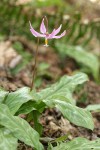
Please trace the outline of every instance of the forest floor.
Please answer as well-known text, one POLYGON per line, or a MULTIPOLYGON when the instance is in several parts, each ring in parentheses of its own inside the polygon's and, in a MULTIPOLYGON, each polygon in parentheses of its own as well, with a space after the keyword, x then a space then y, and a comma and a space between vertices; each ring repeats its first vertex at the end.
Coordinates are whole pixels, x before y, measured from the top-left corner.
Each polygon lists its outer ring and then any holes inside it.
MULTIPOLYGON (((36 45, 26 40, 19 37, 14 37, 16 38, 9 39, 5 41, 0 42, 0 87, 4 88, 4 89, 9 91, 14 91, 18 88, 26 86, 31 87, 32 72, 34 68, 34 60, 36 45), (23 45, 25 52, 30 54, 33 58, 27 61, 30 61, 20 69, 21 64, 23 60, 23 59, 22 55, 17 52, 13 47, 13 42, 19 42, 23 45), (20 71, 14 69, 18 64, 19 66, 20 71)), ((98 112, 93 112, 92 114, 95 127, 93 131, 81 127, 77 127, 77 126, 71 123, 66 119, 63 116, 57 109, 46 109, 43 113, 40 119, 40 121, 43 127, 43 132, 42 137, 49 137, 53 139, 64 135, 68 135, 68 140, 72 140, 76 137, 84 137, 90 140, 94 140, 98 138, 100 138, 100 113, 98 112)), ((39 47, 38 61, 37 70, 38 81, 37 84, 37 90, 42 90, 40 89, 44 88, 50 84, 55 83, 61 76, 66 75, 72 75, 75 70, 79 69, 76 62, 73 59, 66 57, 64 61, 62 61, 57 52, 49 46, 48 48, 42 46, 41 44, 39 47), (41 64, 45 63, 43 64, 49 64, 47 68, 48 69, 43 69, 43 65, 41 69, 41 64)), ((100 85, 97 84, 92 78, 93 77, 88 77, 91 79, 83 85, 79 90, 78 92, 76 91, 73 95, 76 100, 76 105, 80 107, 84 108, 90 104, 99 104, 100 102, 100 85)), ((94 12, 90 12, 92 8, 88 10, 88 5, 86 5, 86 1, 83 0, 84 6, 86 6, 85 12, 84 10, 83 12, 84 7, 82 5, 80 8, 84 14, 84 18, 87 18, 86 17, 91 20, 94 18, 99 17, 100 11, 100 9, 94 10, 94 12)), ((23 143, 19 142, 18 150, 34 150, 23 143)), ((15 5, 19 5, 31 0, 18 0, 15 5)), ((47 142, 42 141, 43 145, 47 148, 47 142)), ((69 0, 70 3, 73 4, 74 0, 69 0)), ((95 7, 99 7, 99 5, 94 5, 95 7)), ((47 9, 48 13, 49 9, 47 9)), ((51 10, 50 8, 50 12, 51 14, 51 10)), ((100 52, 100 47, 99 50, 100 52)), ((90 4, 89 7, 90 8, 90 4)))
MULTIPOLYGON (((92 113, 95 126, 94 130, 93 131, 80 127, 75 126, 62 116, 62 114, 56 109, 46 109, 42 115, 40 121, 42 123, 43 127, 43 132, 42 137, 48 137, 53 138, 53 139, 67 134, 68 135, 68 139, 70 140, 76 137, 84 137, 90 140, 93 140, 99 137, 100 137, 100 113, 96 112, 92 113)), ((0 43, 0 50, 2 47, 2 51, 0 51, 0 86, 9 91, 14 91, 18 88, 25 86, 30 86, 31 85, 32 71, 34 67, 34 55, 33 57, 33 58, 21 71, 14 75, 10 72, 10 69, 15 68, 18 63, 20 64, 22 60, 22 56, 18 54, 14 48, 12 47, 12 43, 9 39, 9 41, 5 41, 0 43)), ((66 57, 65 61, 64 62, 64 67, 62 67, 62 62, 59 57, 57 53, 51 48, 50 47, 46 48, 41 45, 39 47, 38 62, 38 66, 42 63, 44 62, 49 64, 50 65, 47 71, 49 74, 46 73, 42 74, 37 68, 38 72, 37 75, 41 74, 40 78, 42 79, 42 82, 39 88, 36 88, 39 90, 46 87, 49 84, 53 83, 58 80, 60 76, 67 75, 71 75, 74 70, 77 69, 77 65, 75 61, 72 59, 66 57)), ((100 85, 97 85, 91 78, 91 80, 84 84, 84 86, 78 91, 80 92, 75 92, 73 96, 74 96, 77 102, 77 106, 81 107, 85 107, 90 104, 96 104, 100 103, 100 85)), ((35 51, 35 45, 28 44, 28 46, 26 46, 25 51, 29 52, 33 56, 35 51)), ((28 148, 27 146, 22 143, 20 143, 18 149, 19 150, 32 150, 32 148, 28 148)), ((47 143, 42 143, 47 147, 47 143)))

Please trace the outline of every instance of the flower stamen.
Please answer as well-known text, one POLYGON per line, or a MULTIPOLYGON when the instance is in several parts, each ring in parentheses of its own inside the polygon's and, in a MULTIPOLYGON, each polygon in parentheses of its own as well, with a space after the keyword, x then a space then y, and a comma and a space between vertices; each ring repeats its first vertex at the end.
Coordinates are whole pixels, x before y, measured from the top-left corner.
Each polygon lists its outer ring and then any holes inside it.
POLYGON ((45 45, 48 45, 48 41, 49 40, 45 39, 45 45))
POLYGON ((49 39, 45 38, 45 45, 44 46, 48 47, 49 45, 48 44, 48 40, 49 39))

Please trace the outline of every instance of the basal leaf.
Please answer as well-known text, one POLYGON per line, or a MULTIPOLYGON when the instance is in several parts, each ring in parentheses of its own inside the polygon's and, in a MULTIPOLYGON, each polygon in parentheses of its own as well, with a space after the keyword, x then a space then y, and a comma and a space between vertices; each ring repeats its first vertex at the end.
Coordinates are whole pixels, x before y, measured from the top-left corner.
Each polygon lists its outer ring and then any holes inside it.
POLYGON ((17 150, 17 144, 18 146, 17 140, 18 139, 14 137, 10 132, 10 131, 4 128, 0 128, 0 150, 17 150))
POLYGON ((30 93, 30 91, 28 87, 23 87, 25 88, 20 88, 20 89, 14 92, 9 93, 5 101, 5 103, 9 108, 12 114, 15 114, 17 111, 21 106, 23 104, 32 99, 32 97, 30 93))
POLYGON ((58 144, 56 147, 52 147, 52 145, 50 150, 99 150, 100 148, 100 139, 98 139, 94 141, 90 141, 84 138, 77 138, 75 139, 70 142, 58 144))
POLYGON ((41 106, 41 102, 44 103, 49 106, 49 107, 54 106, 54 100, 59 99, 62 101, 65 101, 74 105, 75 105, 75 102, 72 96, 72 93, 77 85, 82 83, 88 80, 87 75, 83 73, 78 73, 78 74, 71 76, 66 76, 62 77, 60 81, 57 83, 53 85, 49 88, 47 88, 37 93, 33 92, 35 91, 30 92, 29 88, 25 87, 18 90, 14 92, 9 93, 5 98, 4 103, 5 104, 8 106, 12 114, 14 114, 20 109, 21 112, 24 113, 28 113, 35 109, 38 109, 38 106, 41 106), (38 103, 37 104, 37 106, 34 105, 34 102, 38 103), (28 101, 30 103, 27 105, 28 101), (20 108, 21 106, 21 110, 20 108))
POLYGON ((17 113, 17 115, 22 114, 27 114, 34 110, 36 110, 35 106, 34 108, 35 102, 33 101, 29 101, 25 103, 19 108, 19 109, 17 113))
POLYGON ((43 128, 39 121, 40 116, 41 114, 36 110, 35 110, 32 112, 34 124, 34 128, 39 134, 40 136, 42 134, 43 128))
POLYGON ((78 62, 83 64, 84 65, 89 68, 93 75, 96 80, 98 80, 99 72, 99 61, 97 57, 91 53, 90 53, 86 51, 80 46, 70 46, 63 44, 57 42, 56 44, 56 48, 57 46, 58 51, 64 55, 66 55, 73 58, 78 62))
POLYGON ((37 110, 41 113, 44 109, 46 105, 44 105, 46 104, 42 102, 42 101, 38 103, 38 102, 33 101, 29 101, 25 103, 21 106, 16 114, 18 115, 21 114, 27 114, 34 110, 37 110))
POLYGON ((75 104, 75 102, 73 98, 72 97, 72 93, 77 85, 81 84, 88 80, 88 78, 86 74, 82 73, 77 73, 79 74, 76 74, 72 76, 63 76, 60 80, 60 81, 52 85, 50 86, 52 87, 47 88, 43 90, 42 90, 35 95, 34 94, 35 99, 43 101, 45 104, 46 102, 46 105, 50 107, 50 106, 54 106, 54 102, 57 98, 58 99, 62 101, 66 101, 68 103, 75 104))
POLYGON ((94 127, 92 117, 89 111, 85 110, 86 109, 79 108, 73 105, 72 93, 77 85, 82 83, 88 80, 87 75, 83 73, 79 73, 72 76, 66 76, 62 77, 60 81, 57 83, 53 85, 49 88, 43 90, 39 92, 38 92, 36 96, 37 100, 40 100, 44 102, 49 107, 57 107, 63 114, 68 120, 77 125, 80 126, 91 129, 91 131, 94 127))
POLYGON ((100 104, 96 104, 92 105, 89 105, 85 108, 90 111, 95 111, 100 112, 100 104))
POLYGON ((22 141, 26 144, 32 146, 30 147, 34 147, 38 150, 43 150, 43 146, 42 145, 39 141, 39 135, 25 120, 19 117, 13 116, 7 106, 3 104, 0 104, 0 124, 2 125, 11 131, 14 137, 15 137, 21 141, 22 141))
POLYGON ((93 130, 94 126, 94 125, 91 113, 87 110, 85 109, 80 108, 76 106, 72 105, 68 103, 57 100, 55 102, 55 106, 61 111, 64 116, 65 117, 71 122, 76 125, 80 126, 93 130))
POLYGON ((5 99, 9 92, 5 91, 1 89, 0 90, 0 103, 3 103, 5 99))

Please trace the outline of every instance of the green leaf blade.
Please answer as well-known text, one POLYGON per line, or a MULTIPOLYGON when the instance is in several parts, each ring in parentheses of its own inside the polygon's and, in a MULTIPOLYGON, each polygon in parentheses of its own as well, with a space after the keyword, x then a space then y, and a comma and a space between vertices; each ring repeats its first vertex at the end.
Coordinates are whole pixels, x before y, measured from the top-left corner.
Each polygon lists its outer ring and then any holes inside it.
POLYGON ((72 76, 63 76, 60 80, 60 81, 50 86, 52 87, 48 88, 47 88, 41 91, 36 94, 35 99, 39 100, 37 99, 39 99, 45 103, 47 104, 45 105, 52 106, 50 107, 54 106, 54 100, 59 99, 62 101, 65 101, 74 105, 75 105, 75 101, 72 96, 72 92, 75 90, 76 86, 85 82, 86 81, 88 81, 88 78, 86 74, 82 73, 78 73, 72 76))
POLYGON ((90 111, 100 112, 100 104, 95 104, 93 105, 89 105, 85 108, 90 111))
POLYGON ((30 93, 30 91, 28 87, 23 87, 25 88, 21 88, 14 92, 9 93, 5 101, 5 103, 9 108, 12 114, 14 115, 18 110, 21 106, 23 104, 27 102, 32 99, 32 97, 30 93))
POLYGON ((65 117, 71 122, 75 124, 76 125, 87 128, 93 130, 94 126, 94 125, 91 113, 89 111, 85 109, 79 108, 76 106, 74 106, 68 103, 63 102, 63 103, 58 100, 55 101, 56 104, 55 104, 57 108, 61 111, 64 116, 65 117))
POLYGON ((43 148, 42 144, 39 141, 39 134, 32 128, 31 127, 25 120, 19 117, 13 116, 10 112, 7 106, 3 104, 1 104, 0 107, 0 124, 2 125, 11 131, 14 136, 18 139, 22 141, 26 144, 30 146, 34 147, 38 150, 42 150, 43 148))
POLYGON ((9 130, 8 132, 8 130, 4 128, 0 128, 0 150, 17 150, 18 143, 17 142, 17 138, 14 137, 10 132, 9 130))
POLYGON ((50 150, 62 150, 60 149, 67 150, 99 150, 100 148, 100 139, 94 140, 96 141, 90 141, 84 138, 79 138, 81 137, 77 138, 69 142, 65 143, 58 144, 56 147, 52 147, 52 145, 50 150))
POLYGON ((96 80, 98 80, 99 74, 99 61, 97 56, 92 54, 92 53, 86 51, 80 46, 70 46, 63 44, 57 42, 56 45, 56 47, 61 54, 66 55, 74 59, 78 62, 81 63, 89 68, 95 79, 96 80))
POLYGON ((5 99, 9 92, 5 91, 1 89, 0 90, 0 103, 3 103, 5 99))

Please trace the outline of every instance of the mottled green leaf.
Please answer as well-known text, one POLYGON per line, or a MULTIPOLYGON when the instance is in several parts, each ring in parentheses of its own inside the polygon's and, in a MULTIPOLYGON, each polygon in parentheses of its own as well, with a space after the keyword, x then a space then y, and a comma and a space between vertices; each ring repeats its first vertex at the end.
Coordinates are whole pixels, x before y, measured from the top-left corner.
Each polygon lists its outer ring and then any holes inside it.
POLYGON ((16 114, 18 115, 21 114, 27 114, 34 110, 37 110, 41 113, 44 109, 46 105, 44 105, 46 104, 42 102, 42 101, 38 103, 38 102, 33 101, 29 101, 25 103, 21 106, 16 114))
POLYGON ((33 101, 29 101, 25 103, 21 106, 16 114, 18 115, 21 114, 27 114, 34 110, 36 110, 35 106, 34 108, 35 102, 33 101))
POLYGON ((92 105, 89 105, 85 108, 90 111, 95 111, 100 112, 100 104, 96 104, 92 105))
POLYGON ((88 80, 88 78, 86 74, 82 73, 77 73, 79 74, 76 74, 72 76, 63 76, 60 80, 60 81, 52 85, 50 86, 52 87, 47 88, 43 90, 42 90, 35 95, 34 94, 35 99, 43 101, 45 104, 46 102, 46 105, 50 107, 50 106, 54 106, 54 102, 57 98, 58 99, 61 101, 65 101, 72 104, 75 104, 75 102, 73 98, 72 97, 72 93, 77 85, 81 84, 88 80))
POLYGON ((14 92, 9 93, 5 101, 5 103, 9 108, 12 114, 15 114, 21 106, 23 104, 32 99, 32 97, 30 91, 28 87, 23 87, 25 88, 20 88, 20 89, 14 92))
POLYGON ((48 149, 50 150, 99 150, 100 148, 100 139, 98 139, 94 141, 90 141, 84 138, 77 138, 75 139, 70 142, 58 144, 56 147, 55 147, 50 146, 52 147, 48 149))
POLYGON ((42 134, 43 128, 39 121, 40 116, 41 114, 37 111, 35 110, 32 112, 34 124, 34 128, 39 134, 40 136, 42 134))
POLYGON ((0 90, 0 103, 3 103, 5 99, 9 92, 5 91, 1 89, 0 90))
POLYGON ((56 48, 57 46, 58 51, 64 55, 66 55, 73 58, 78 62, 83 64, 84 65, 89 68, 93 75, 95 79, 98 79, 99 73, 99 61, 97 57, 93 54, 84 50, 81 46, 70 46, 63 44, 57 42, 56 44, 56 48))
POLYGON ((18 139, 14 137, 10 132, 10 131, 4 128, 0 128, 0 150, 17 150, 17 144, 18 146, 17 140, 18 139))
POLYGON ((34 147, 38 150, 42 150, 43 148, 42 144, 39 141, 39 135, 25 120, 19 117, 13 116, 10 112, 10 111, 6 105, 2 104, 0 104, 0 124, 2 125, 11 131, 14 136, 21 141, 22 141, 26 144, 32 146, 30 147, 34 147))
POLYGON ((79 126, 80 126, 91 129, 91 131, 94 127, 92 117, 89 111, 85 110, 86 109, 79 108, 73 105, 72 93, 77 85, 82 83, 88 80, 87 75, 83 73, 79 73, 72 76, 66 76, 62 77, 60 81, 57 83, 53 85, 49 88, 47 88, 39 92, 38 92, 36 96, 37 100, 39 100, 39 99, 45 103, 46 103, 47 106, 52 107, 57 107, 69 121, 79 126))
POLYGON ((61 111, 64 116, 65 117, 71 122, 75 124, 76 125, 80 126, 93 130, 94 126, 94 125, 91 113, 87 110, 85 109, 80 108, 76 106, 72 105, 68 103, 57 100, 55 102, 55 106, 61 111))
MULTIPOLYGON (((46 103, 49 107, 54 106, 54 99, 60 99, 61 101, 65 101, 72 104, 75 104, 75 102, 72 96, 72 93, 75 88, 78 84, 82 84, 84 82, 88 80, 87 75, 83 73, 78 73, 78 74, 71 76, 66 76, 62 77, 60 81, 57 83, 53 85, 49 88, 47 88, 37 93, 33 92, 35 91, 30 92, 30 89, 27 87, 21 88, 18 90, 14 92, 9 93, 5 99, 4 103, 8 106, 12 114, 15 114, 20 108, 24 103, 25 105, 21 109, 22 113, 28 113, 35 109, 35 106, 32 104, 35 103, 29 100, 33 100, 37 102, 37 106, 41 104, 38 104, 42 102, 46 103), (29 105, 27 105, 27 102, 29 102, 29 105)), ((38 110, 38 107, 37 108, 38 110)))

